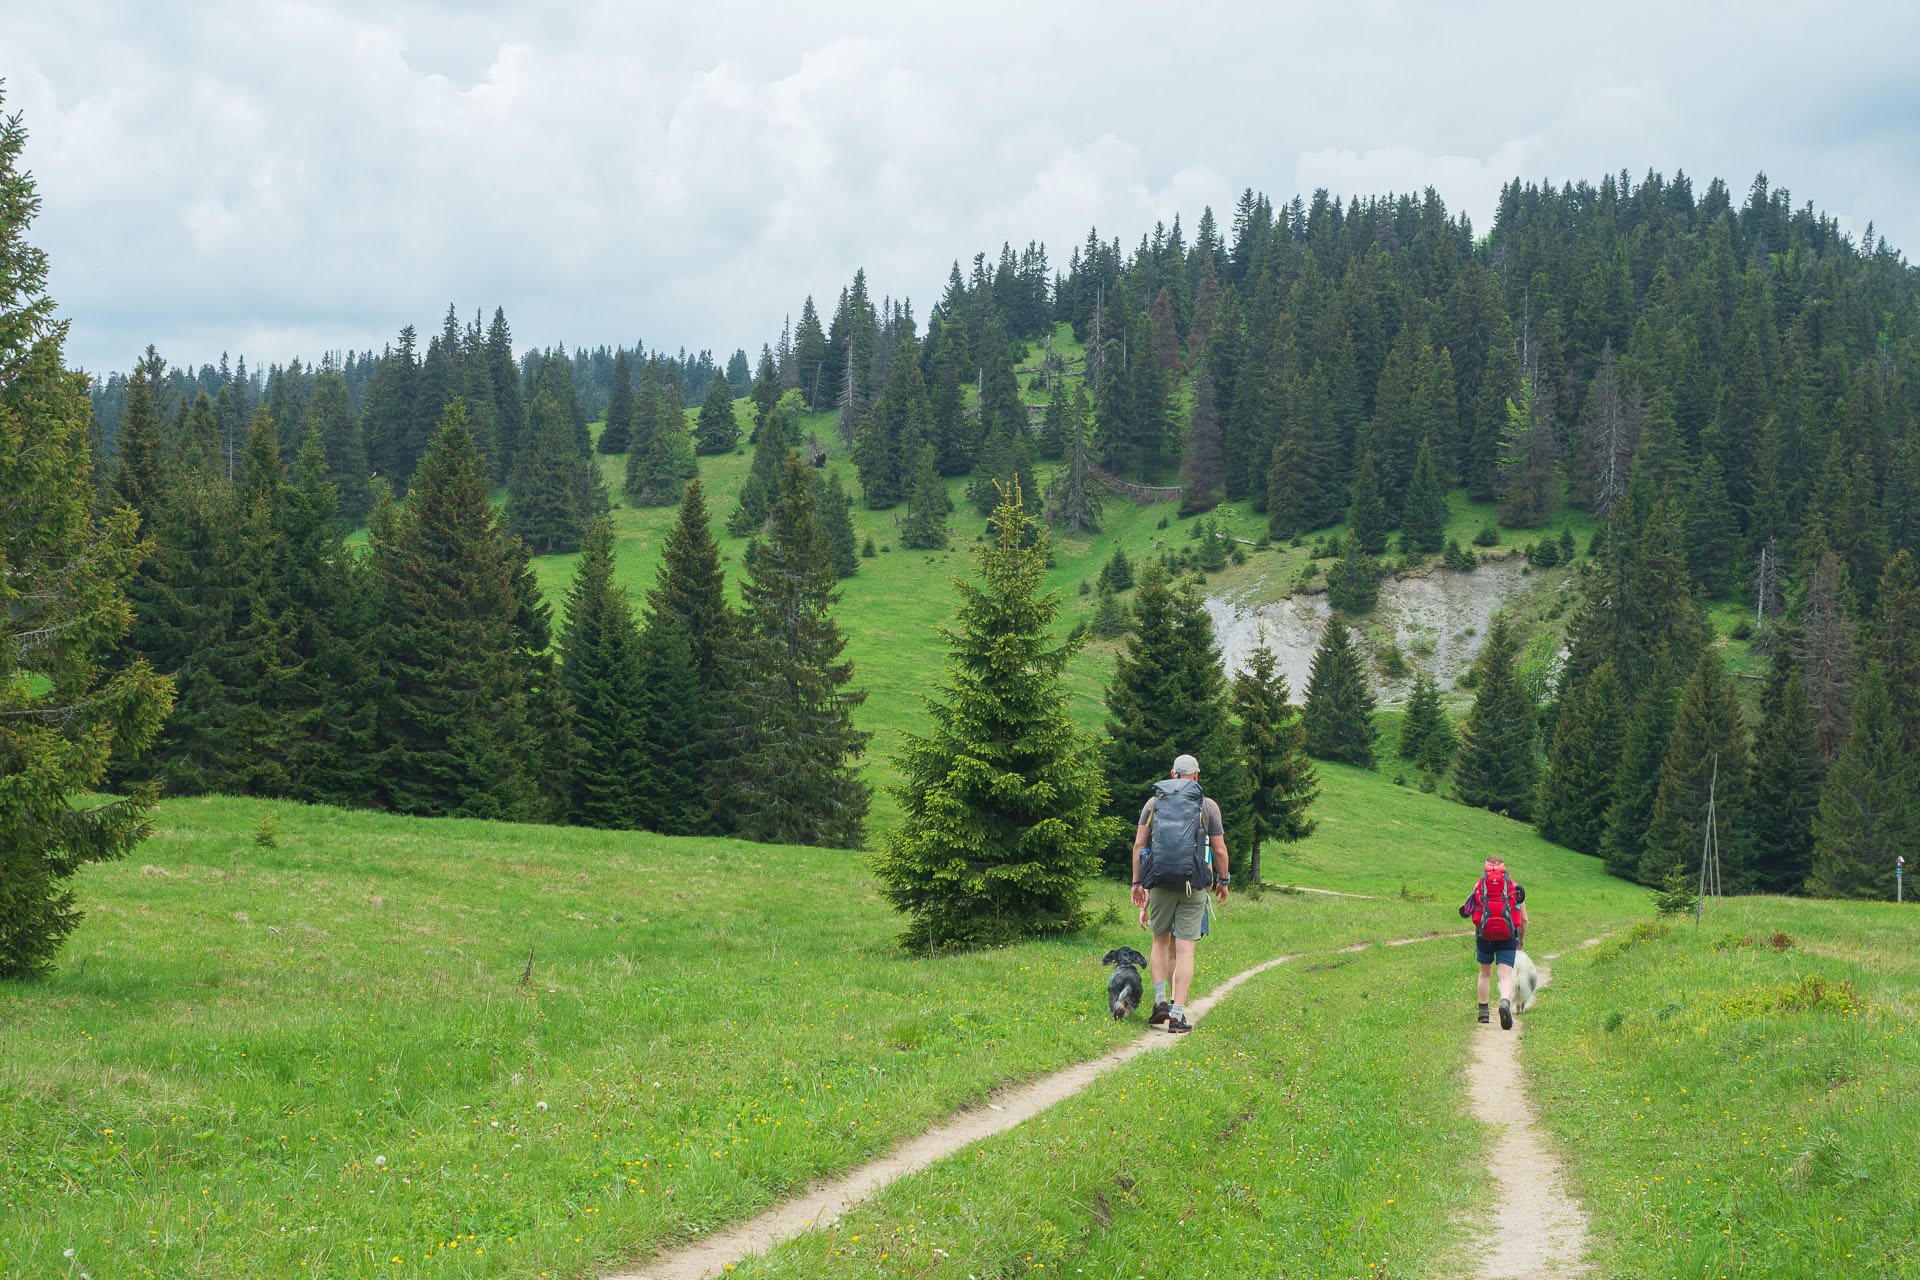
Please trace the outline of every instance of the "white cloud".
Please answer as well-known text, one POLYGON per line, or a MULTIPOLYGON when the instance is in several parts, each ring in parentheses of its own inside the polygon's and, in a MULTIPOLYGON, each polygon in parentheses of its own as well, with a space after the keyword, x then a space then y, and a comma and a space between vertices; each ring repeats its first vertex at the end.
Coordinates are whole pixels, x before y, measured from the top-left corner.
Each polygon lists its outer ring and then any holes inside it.
POLYGON ((1874 0, 1840 23, 1808 24, 1781 0, 1760 0, 1736 22, 1644 1, 1578 15, 1490 0, 1445 5, 1385 0, 1344 7, 1210 4, 1174 11, 1142 4, 903 6, 856 0, 778 7, 728 0, 677 12, 596 0, 542 8, 407 0, 212 0, 187 14, 125 0, 73 0, 10 19, 0 41, 9 108, 24 112, 45 209, 31 236, 52 254, 55 299, 73 320, 69 357, 92 368, 124 367, 149 340, 182 363, 216 359, 223 349, 271 362, 343 345, 378 347, 403 323, 431 326, 445 307, 505 307, 521 342, 631 342, 755 349, 810 292, 826 306, 862 264, 877 294, 912 295, 922 316, 954 260, 1041 238, 1060 265, 1092 224, 1130 246, 1156 221, 1193 221, 1209 202, 1224 223, 1244 186, 1284 199, 1322 185, 1346 195, 1434 187, 1484 233, 1502 182, 1677 169, 1744 187, 1754 171, 1906 246, 1920 236, 1915 89, 1904 62, 1920 29, 1920 7, 1874 0))

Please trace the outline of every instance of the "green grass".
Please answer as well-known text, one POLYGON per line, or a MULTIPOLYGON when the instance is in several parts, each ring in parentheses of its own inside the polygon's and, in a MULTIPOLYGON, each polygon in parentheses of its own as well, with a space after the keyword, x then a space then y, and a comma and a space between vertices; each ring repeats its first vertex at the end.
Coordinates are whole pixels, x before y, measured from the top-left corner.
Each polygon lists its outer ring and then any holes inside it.
POLYGON ((1920 915, 1894 906, 1760 898, 1709 904, 1698 933, 1690 919, 1559 961, 1553 986, 1529 1021, 1526 1058, 1545 1116, 1571 1158, 1575 1189, 1594 1221, 1600 1275, 1667 1278, 1764 1277, 1771 1279, 1920 1276, 1920 1202, 1911 1191, 1920 1170, 1920 1116, 1907 1096, 1920 1066, 1920 915))
MULTIPOLYGON (((88 916, 51 980, 0 987, 7 1051, 0 1071, 0 1275, 64 1274, 66 1248, 94 1275, 579 1276, 755 1212, 821 1176, 858 1164, 998 1086, 1097 1055, 1139 1030, 1104 1018, 1102 951, 1141 938, 1117 884, 1098 885, 1095 905, 1109 920, 1081 937, 957 957, 906 956, 892 942, 899 928, 854 854, 581 830, 411 819, 280 804, 281 847, 258 851, 250 841, 264 802, 169 800, 136 860, 87 869, 79 884, 88 916)), ((1384 895, 1378 902, 1282 892, 1234 900, 1201 952, 1198 990, 1276 953, 1459 928, 1453 909, 1489 847, 1504 850, 1539 902, 1537 937, 1566 937, 1638 913, 1642 896, 1516 825, 1341 768, 1326 769, 1322 830, 1289 861, 1270 856, 1268 878, 1384 895)))
POLYGON ((1214 1012, 1181 1049, 1140 1057, 1034 1120, 898 1183, 827 1231, 799 1238, 733 1272, 741 1277, 888 1276, 1397 1276, 1430 1274, 1460 1243, 1459 1223, 1485 1189, 1481 1129, 1453 1103, 1473 1024, 1459 1015, 1460 957, 1443 943, 1335 957, 1318 948, 1259 978, 1214 1012))

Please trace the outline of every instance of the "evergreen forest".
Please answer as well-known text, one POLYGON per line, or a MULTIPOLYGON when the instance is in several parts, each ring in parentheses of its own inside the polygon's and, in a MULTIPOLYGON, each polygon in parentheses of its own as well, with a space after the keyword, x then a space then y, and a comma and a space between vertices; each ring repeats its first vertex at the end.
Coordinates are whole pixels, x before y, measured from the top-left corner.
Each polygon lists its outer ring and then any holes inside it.
MULTIPOLYGON (((1121 505, 1165 502, 1194 547, 1112 556, 1076 613, 966 596, 965 611, 1028 620, 1032 661, 1064 671, 1049 630, 1106 671, 1099 722, 1055 742, 1049 758, 1098 823, 1100 849, 1060 854, 1075 867, 1121 867, 1137 796, 1178 749, 1195 751, 1239 849, 1310 832, 1314 760, 1411 769, 1422 786, 1519 819, 1626 879, 1669 888, 1696 878, 1712 824, 1730 890, 1890 898, 1894 857, 1920 829, 1920 275, 1870 229, 1859 238, 1759 176, 1747 188, 1625 172, 1590 183, 1509 183, 1483 232, 1437 194, 1274 200, 1248 189, 1227 218, 1155 226, 1130 248, 1093 230, 1058 264, 1039 243, 955 263, 924 316, 855 275, 824 307, 809 296, 754 360, 622 346, 517 348, 505 312, 447 313, 424 347, 410 326, 383 349, 266 365, 176 365, 151 348, 131 369, 87 381, 71 466, 85 477, 89 536, 140 548, 125 579, 125 627, 100 648, 94 679, 149 692, 123 735, 98 745, 94 784, 131 796, 236 794, 380 809, 855 848, 865 845, 874 785, 862 674, 848 657, 840 586, 876 553, 855 527, 891 519, 900 554, 946 554, 956 509, 977 511, 995 582, 1033 584, 1057 541, 1092 537, 1121 505), (1352 638, 1396 574, 1477 571, 1474 546, 1529 536, 1527 566, 1568 571, 1575 605, 1545 639, 1502 617, 1467 672, 1423 672, 1406 707, 1381 709, 1352 638), (1311 541, 1333 613, 1299 700, 1267 658, 1228 673, 1205 600, 1209 572, 1311 541), (617 579, 612 512, 651 507, 674 512, 652 585, 631 599, 617 579), (752 459, 724 509, 708 497, 714 463, 752 459), (1479 540, 1445 536, 1460 503, 1490 513, 1479 540), (564 592, 543 585, 542 563, 577 556, 564 592)), ((885 866, 938 865, 939 795, 973 716, 951 702, 899 759, 912 821, 885 866)), ((51 340, 46 300, 26 286, 5 304, 51 340)), ((1035 929, 1072 926, 1079 898, 1065 888, 1035 929)), ((957 667, 943 695, 963 702, 980 677, 957 667)), ((928 899, 903 880, 895 898, 924 917, 928 899)), ((43 376, 72 395, 79 376, 50 366, 43 376)), ((8 500, 52 482, 17 473, 8 500)), ((952 940, 996 937, 959 922, 952 940)))

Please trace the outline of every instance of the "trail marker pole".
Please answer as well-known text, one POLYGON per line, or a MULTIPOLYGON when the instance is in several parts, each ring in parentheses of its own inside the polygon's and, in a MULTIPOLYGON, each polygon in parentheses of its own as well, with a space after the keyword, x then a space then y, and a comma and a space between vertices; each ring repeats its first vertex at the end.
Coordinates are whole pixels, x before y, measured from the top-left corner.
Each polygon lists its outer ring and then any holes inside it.
POLYGON ((1903 903, 1903 877, 1904 855, 1896 855, 1896 903, 1903 903))
POLYGON ((1701 922, 1704 897, 1710 892, 1716 897, 1721 896, 1721 884, 1716 814, 1718 752, 1716 752, 1713 763, 1702 851, 1699 881, 1696 898, 1696 932, 1701 922))

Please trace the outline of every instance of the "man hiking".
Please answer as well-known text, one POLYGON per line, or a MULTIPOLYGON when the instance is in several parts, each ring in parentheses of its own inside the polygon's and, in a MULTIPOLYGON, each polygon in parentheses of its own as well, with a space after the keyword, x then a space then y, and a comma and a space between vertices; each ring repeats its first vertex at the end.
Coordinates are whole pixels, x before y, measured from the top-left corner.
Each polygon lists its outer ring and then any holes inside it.
POLYGON ((1185 1006, 1193 975, 1195 945, 1206 929, 1208 888, 1223 905, 1230 881, 1222 815, 1216 802, 1204 796, 1198 783, 1199 765, 1194 756, 1181 753, 1173 763, 1169 779, 1158 783, 1141 812, 1133 848, 1132 902, 1146 910, 1152 935, 1151 968, 1154 981, 1154 1006, 1149 1025, 1164 1025, 1171 1034, 1191 1032, 1185 1006))
POLYGON ((1485 864, 1482 877, 1458 912, 1475 925, 1475 949, 1479 967, 1477 1020, 1481 1025, 1489 1023, 1489 970, 1498 963, 1499 1018, 1503 1030, 1513 1029, 1512 1005, 1515 957, 1522 944, 1526 925, 1525 890, 1508 873, 1503 861, 1490 858, 1485 864))

